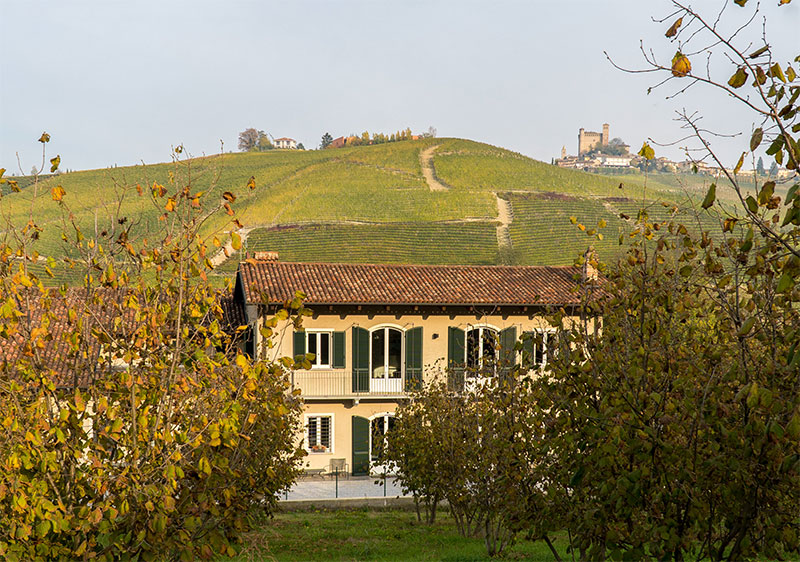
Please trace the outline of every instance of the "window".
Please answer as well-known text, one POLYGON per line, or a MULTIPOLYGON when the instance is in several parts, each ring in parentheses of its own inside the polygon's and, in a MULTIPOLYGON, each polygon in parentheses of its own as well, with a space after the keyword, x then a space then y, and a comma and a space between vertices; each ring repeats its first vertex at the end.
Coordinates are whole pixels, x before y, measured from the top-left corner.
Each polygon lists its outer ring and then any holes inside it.
POLYGON ((306 331, 306 345, 307 353, 311 353, 315 356, 312 362, 312 368, 331 368, 331 332, 327 331, 306 331))
POLYGON ((370 337, 370 345, 371 371, 373 379, 400 379, 402 374, 403 346, 403 332, 394 328, 384 327, 373 330, 370 337))
POLYGON ((307 423, 306 428, 306 448, 309 453, 331 453, 333 449, 332 447, 333 419, 333 415, 324 415, 320 416, 306 416, 307 423))
POLYGON ((386 434, 395 427, 395 418, 393 413, 388 413, 372 418, 370 422, 370 458, 373 463, 379 463, 382 459, 383 451, 386 446, 386 434))
POLYGON ((466 331, 465 360, 466 367, 473 370, 480 370, 486 372, 494 372, 497 363, 498 333, 495 329, 488 327, 476 327, 466 331))
POLYGON ((537 330, 525 333, 527 337, 524 343, 524 349, 527 353, 527 360, 531 369, 539 369, 546 366, 548 359, 548 339, 554 332, 547 330, 537 330))

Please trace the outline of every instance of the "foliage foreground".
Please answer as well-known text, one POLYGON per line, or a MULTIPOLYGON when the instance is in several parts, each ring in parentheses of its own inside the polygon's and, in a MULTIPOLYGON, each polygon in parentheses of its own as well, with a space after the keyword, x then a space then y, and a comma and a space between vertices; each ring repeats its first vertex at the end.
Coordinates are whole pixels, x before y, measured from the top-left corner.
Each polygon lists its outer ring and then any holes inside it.
MULTIPOLYGON (((294 438, 300 428, 300 402, 288 389, 287 373, 295 366, 293 359, 254 362, 240 351, 241 330, 226 308, 226 298, 208 285, 209 252, 223 245, 217 234, 237 248, 240 243, 234 218, 227 226, 233 230, 201 236, 200 229, 213 213, 223 209, 231 216, 234 197, 229 191, 209 203, 204 192, 194 190, 176 154, 175 166, 166 185, 127 187, 119 198, 135 198, 157 210, 164 229, 154 232, 139 228, 135 217, 121 216, 117 205, 102 221, 109 229, 83 232, 68 207, 69 196, 60 185, 50 193, 62 212, 62 240, 84 274, 81 288, 47 289, 30 266, 43 263, 48 273, 54 261, 36 252, 40 229, 32 210, 27 224, 7 227, 0 247, 0 556, 5 560, 190 560, 234 553, 239 537, 250 526, 246 516, 255 505, 270 512, 279 492, 294 482, 301 455, 294 438)), ((298 325, 304 312, 300 295, 263 326, 260 334, 268 343, 278 319, 293 318, 298 325)))
MULTIPOLYGON (((668 76, 663 83, 702 84, 716 88, 750 108, 759 124, 750 135, 749 149, 724 176, 741 203, 736 208, 719 201, 712 183, 701 207, 719 218, 715 227, 697 217, 698 232, 676 212, 655 219, 644 209, 630 225, 628 253, 586 292, 581 308, 551 310, 547 368, 535 371, 489 372, 483 385, 467 396, 443 385, 431 385, 398 409, 396 427, 388 437, 387 460, 395 464, 400 480, 433 522, 437 503, 445 499, 462 535, 482 535, 489 555, 499 553, 520 534, 552 544, 552 533, 567 532, 571 557, 583 560, 692 560, 798 559, 800 552, 800 190, 797 177, 782 199, 769 179, 750 193, 739 174, 748 153, 752 159, 763 142, 775 162, 797 172, 800 167, 798 104, 800 84, 792 63, 777 62, 765 35, 753 46, 738 35, 759 14, 757 6, 736 32, 722 32, 728 6, 709 18, 676 1, 665 36, 680 47, 670 64, 660 63, 644 50, 648 71, 668 76), (693 72, 690 58, 700 45, 732 64, 730 79, 718 80, 708 71, 693 72)), ((683 113, 683 122, 703 147, 702 157, 720 162, 696 116, 683 113)), ((531 343, 518 342, 516 349, 528 362, 531 343)), ((650 161, 656 154, 646 142, 639 154, 650 161)), ((584 258, 594 268, 604 268, 590 251, 584 258)))

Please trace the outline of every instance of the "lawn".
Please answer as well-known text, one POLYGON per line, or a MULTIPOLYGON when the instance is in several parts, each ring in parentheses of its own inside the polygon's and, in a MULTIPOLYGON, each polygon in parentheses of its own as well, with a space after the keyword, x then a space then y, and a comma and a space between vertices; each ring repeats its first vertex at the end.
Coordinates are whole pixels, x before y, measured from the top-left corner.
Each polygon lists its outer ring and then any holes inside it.
MULTIPOLYGON (((240 556, 229 560, 241 561, 260 560, 295 561, 321 560, 330 561, 440 561, 460 562, 489 560, 481 538, 463 538, 458 534, 454 521, 445 510, 438 514, 436 523, 432 526, 417 522, 416 515, 411 511, 365 509, 331 511, 321 510, 276 514, 273 520, 266 520, 246 537, 245 549, 240 556)), ((545 543, 519 540, 504 552, 502 558, 508 560, 527 560, 546 561, 555 560, 545 543)), ((566 540, 557 541, 555 546, 564 553, 566 540)))

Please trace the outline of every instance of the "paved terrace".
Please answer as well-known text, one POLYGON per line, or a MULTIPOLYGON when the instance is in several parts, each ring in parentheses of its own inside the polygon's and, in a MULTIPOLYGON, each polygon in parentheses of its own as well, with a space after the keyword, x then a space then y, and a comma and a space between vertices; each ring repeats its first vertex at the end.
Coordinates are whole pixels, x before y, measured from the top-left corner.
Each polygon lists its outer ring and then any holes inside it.
POLYGON ((347 478, 339 476, 338 480, 334 477, 326 476, 302 476, 288 492, 281 495, 281 500, 305 500, 347 498, 361 498, 406 497, 394 477, 387 477, 385 489, 381 477, 369 476, 351 476, 347 478))

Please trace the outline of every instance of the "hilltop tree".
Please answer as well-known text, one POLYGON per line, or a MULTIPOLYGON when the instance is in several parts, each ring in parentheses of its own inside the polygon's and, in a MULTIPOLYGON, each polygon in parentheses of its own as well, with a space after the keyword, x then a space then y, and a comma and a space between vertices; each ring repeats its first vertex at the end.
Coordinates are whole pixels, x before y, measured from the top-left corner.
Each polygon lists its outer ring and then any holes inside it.
POLYGON ((324 149, 328 148, 331 144, 333 140, 332 136, 327 132, 325 133, 324 133, 321 139, 320 148, 324 149))
POLYGON ((765 175, 765 169, 763 159, 762 157, 759 157, 757 162, 756 169, 756 173, 761 176, 765 175))

